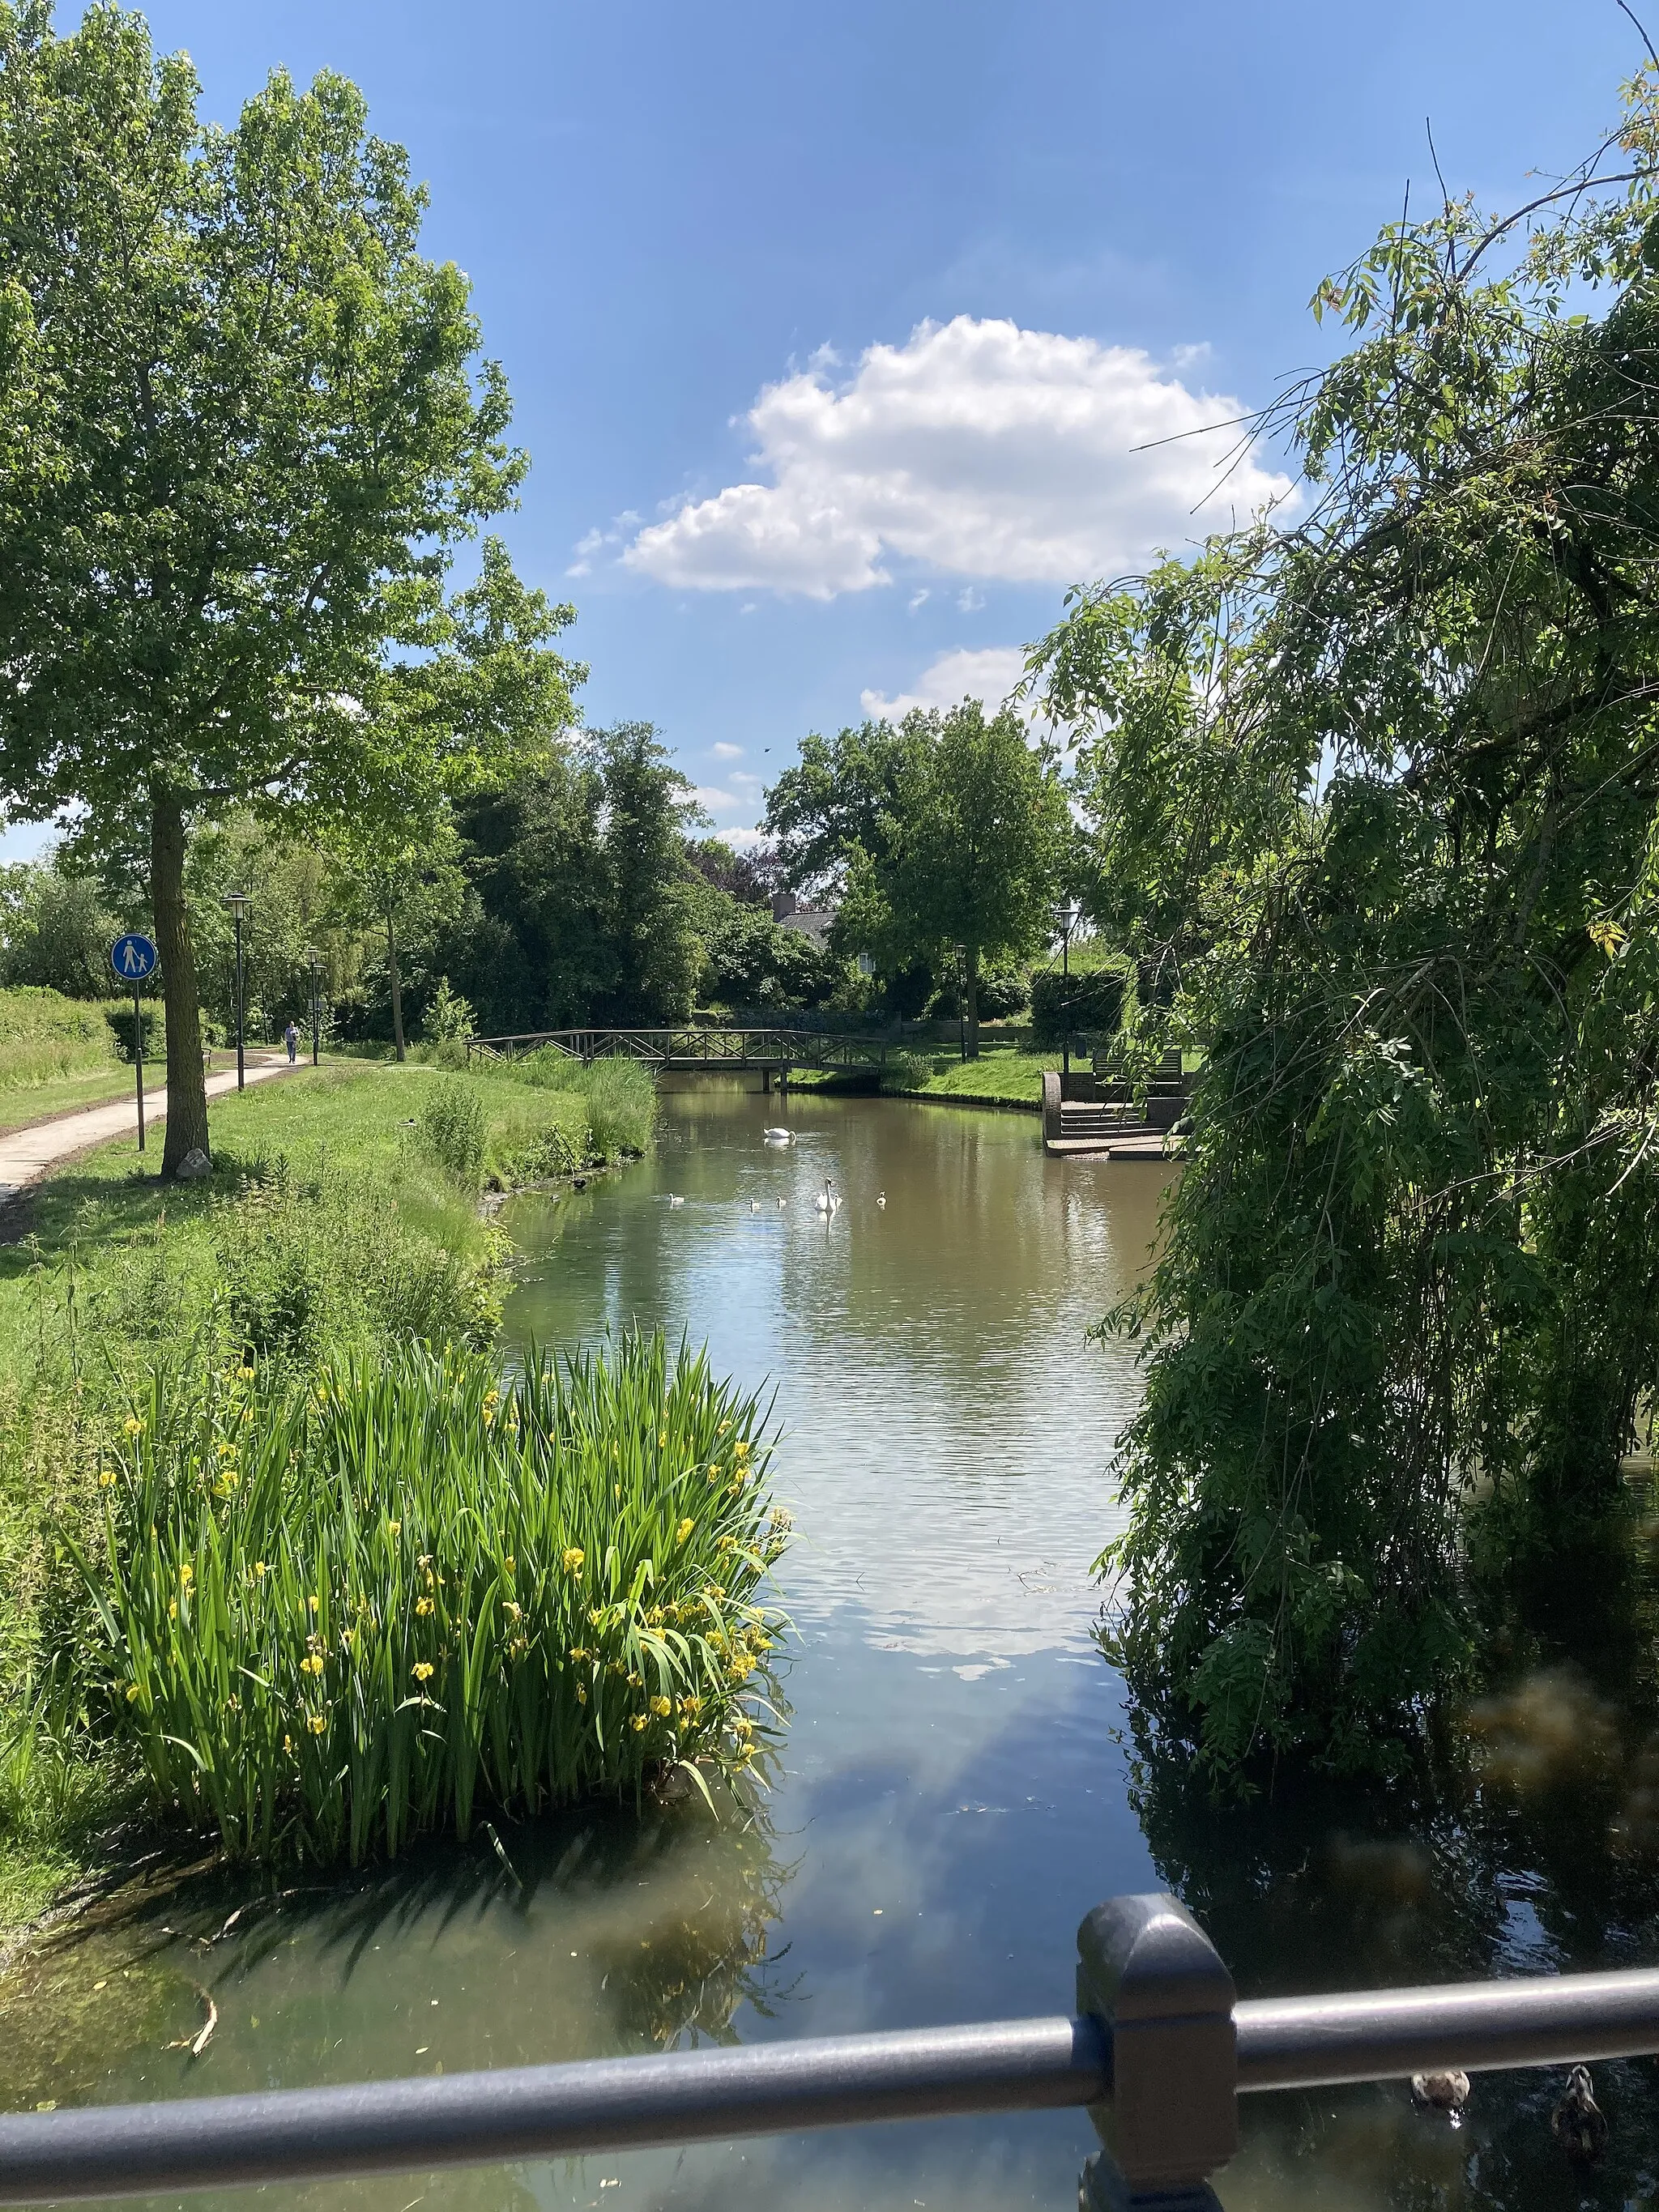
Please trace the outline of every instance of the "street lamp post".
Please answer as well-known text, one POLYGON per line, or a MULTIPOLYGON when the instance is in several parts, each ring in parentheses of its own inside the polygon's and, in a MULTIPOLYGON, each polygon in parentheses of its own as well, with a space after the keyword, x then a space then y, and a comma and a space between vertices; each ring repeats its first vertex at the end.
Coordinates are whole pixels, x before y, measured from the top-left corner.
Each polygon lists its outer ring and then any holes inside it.
POLYGON ((310 967, 311 981, 313 1064, 314 1068, 319 1065, 319 975, 323 956, 316 947, 307 949, 306 957, 310 967))
POLYGON ((245 1089, 245 1002, 242 923, 248 895, 240 892, 225 894, 224 902, 233 913, 234 928, 234 948, 237 1074, 238 1090, 245 1089))
POLYGON ((1069 939, 1080 917, 1080 910, 1069 902, 1062 909, 1059 917, 1062 939, 1062 1004, 1063 1030, 1062 1044, 1063 1075, 1069 1076, 1069 1059, 1071 1003, 1069 997, 1069 939))

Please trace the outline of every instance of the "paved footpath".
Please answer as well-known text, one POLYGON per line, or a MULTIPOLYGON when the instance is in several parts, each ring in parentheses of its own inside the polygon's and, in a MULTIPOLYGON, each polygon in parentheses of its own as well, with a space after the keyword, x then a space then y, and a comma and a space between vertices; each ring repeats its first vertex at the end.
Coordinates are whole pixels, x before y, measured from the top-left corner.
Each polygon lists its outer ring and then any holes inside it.
MULTIPOLYGON (((0 1206, 66 1158, 97 1145, 126 1136, 137 1143, 137 1099, 131 1096, 123 1102, 91 1108, 0 1135, 0 1206)), ((249 1085, 287 1072, 286 1054, 247 1060, 246 1073, 249 1085)), ((145 1093, 146 1131, 166 1116, 167 1093, 165 1088, 145 1093)), ((236 1086, 234 1067, 208 1078, 206 1087, 210 1098, 236 1086)))

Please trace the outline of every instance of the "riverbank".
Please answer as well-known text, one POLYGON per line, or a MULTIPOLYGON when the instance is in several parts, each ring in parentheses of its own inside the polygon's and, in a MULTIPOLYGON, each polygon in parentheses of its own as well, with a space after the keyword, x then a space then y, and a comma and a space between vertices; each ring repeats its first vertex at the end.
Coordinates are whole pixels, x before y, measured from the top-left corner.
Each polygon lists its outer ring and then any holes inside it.
POLYGON ((0 1250, 0 1939, 109 1860, 112 1827, 131 1820, 143 1796, 118 1750, 88 1735, 75 1702, 57 1700, 40 1664, 76 1599, 64 1540, 94 1540, 102 1526, 100 1476, 118 1452, 132 1395, 149 1371, 247 1365, 298 1381, 352 1349, 377 1354, 410 1345, 492 1346, 509 1277, 510 1245, 480 1208, 481 1194, 599 1166, 617 1148, 599 1139, 580 1091, 538 1091, 505 1077, 358 1064, 294 1073, 210 1103, 216 1176, 201 1185, 163 1184, 127 1139, 79 1157, 22 1194, 9 1211, 12 1240, 0 1250))
POLYGON ((878 1088, 884 1097, 917 1098, 1041 1115, 1042 1073, 1054 1063, 1054 1056, 1034 1054, 1008 1044, 986 1040, 978 1060, 963 1060, 959 1053, 940 1049, 929 1053, 901 1052, 876 1083, 869 1075, 836 1071, 805 1072, 792 1079, 791 1088, 850 1094, 878 1088))

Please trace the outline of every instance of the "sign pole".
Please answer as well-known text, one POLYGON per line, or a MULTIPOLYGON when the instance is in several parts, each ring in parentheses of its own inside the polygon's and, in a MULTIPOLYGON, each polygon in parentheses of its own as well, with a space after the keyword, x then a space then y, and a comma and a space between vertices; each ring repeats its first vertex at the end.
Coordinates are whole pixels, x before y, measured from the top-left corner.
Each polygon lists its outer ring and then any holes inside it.
POLYGON ((134 1053, 136 1069, 137 1131, 137 1149, 141 1154, 145 1149, 144 1092, 142 1020, 138 988, 136 980, 133 989, 134 1037, 134 1053))
POLYGON ((109 949, 110 966, 118 981, 131 987, 134 1027, 133 1050, 137 1101, 137 1149, 143 1154, 146 1146, 144 1100, 143 1030, 140 985, 156 973, 159 964, 158 949, 154 940, 137 932, 129 932, 118 938, 109 949))

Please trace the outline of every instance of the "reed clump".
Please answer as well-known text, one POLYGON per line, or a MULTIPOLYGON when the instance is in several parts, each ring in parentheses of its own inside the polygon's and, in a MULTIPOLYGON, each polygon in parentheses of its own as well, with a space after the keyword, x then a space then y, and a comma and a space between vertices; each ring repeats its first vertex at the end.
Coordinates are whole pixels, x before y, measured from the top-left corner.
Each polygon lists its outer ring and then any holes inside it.
POLYGON ((656 1114, 655 1082, 650 1069, 635 1060, 611 1056, 586 1063, 550 1046, 538 1050, 496 1065, 493 1073, 507 1075, 532 1088, 576 1096, 581 1100, 586 1114, 591 1155, 607 1162, 648 1150, 656 1114))
POLYGON ((304 1382, 268 1382, 252 1368, 151 1376, 102 1474, 102 1537, 74 1553, 95 1617, 88 1702, 132 1748, 158 1798, 212 1819, 228 1856, 359 1862, 441 1824, 465 1836, 486 1808, 523 1815, 602 1791, 635 1797, 672 1768, 731 1779, 751 1765, 769 1739, 768 1660, 783 1624, 765 1597, 767 1571, 786 1543, 788 1516, 769 1504, 763 1409, 684 1349, 672 1360, 660 1338, 623 1340, 609 1356, 534 1357, 514 1376, 491 1356, 415 1346, 380 1362, 348 1357, 304 1382))

